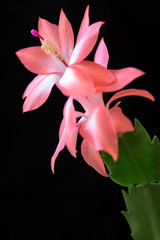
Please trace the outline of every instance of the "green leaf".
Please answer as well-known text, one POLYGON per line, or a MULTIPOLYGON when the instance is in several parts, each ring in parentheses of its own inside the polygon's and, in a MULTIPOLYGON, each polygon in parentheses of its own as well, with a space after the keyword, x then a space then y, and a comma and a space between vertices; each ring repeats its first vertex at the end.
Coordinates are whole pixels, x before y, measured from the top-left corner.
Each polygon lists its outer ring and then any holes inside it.
POLYGON ((126 204, 128 212, 122 212, 129 224, 132 231, 131 237, 132 236, 134 240, 160 240, 160 183, 153 183, 143 186, 133 186, 129 188, 129 194, 122 190, 126 204))
POLYGON ((103 160, 109 171, 109 174, 112 180, 119 184, 123 186, 127 186, 128 187, 136 184, 143 185, 153 182, 157 182, 160 181, 160 144, 158 138, 155 136, 152 142, 147 132, 139 122, 135 119, 135 131, 126 133, 119 139, 119 155, 118 159, 115 163, 111 156, 105 152, 101 152, 103 160))

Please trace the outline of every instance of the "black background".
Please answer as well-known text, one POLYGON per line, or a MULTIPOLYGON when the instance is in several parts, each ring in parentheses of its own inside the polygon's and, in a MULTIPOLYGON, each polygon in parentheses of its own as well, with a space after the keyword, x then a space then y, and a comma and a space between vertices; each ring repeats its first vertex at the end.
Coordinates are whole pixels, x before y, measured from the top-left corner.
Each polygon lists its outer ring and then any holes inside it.
MULTIPOLYGON (((156 134, 160 137, 159 120, 160 95, 159 90, 159 57, 160 53, 159 42, 160 15, 158 1, 136 2, 125 4, 120 1, 87 1, 57 0, 27 1, 4 1, 0 9, 1 13, 1 41, 0 52, 2 65, 1 78, 1 99, 0 103, 1 119, 1 140, 2 144, 0 168, 0 191, 1 195, 0 214, 3 239, 36 239, 40 237, 44 239, 116 239, 120 237, 124 239, 130 239, 130 229, 120 211, 125 209, 121 193, 121 188, 109 179, 101 176, 86 164, 80 154, 80 140, 78 144, 78 154, 77 159, 73 158, 65 148, 56 161, 55 175, 51 174, 50 159, 58 143, 58 133, 60 122, 62 118, 62 110, 66 99, 55 86, 50 96, 44 105, 37 110, 22 114, 22 95, 26 87, 35 75, 26 70, 15 55, 15 51, 28 46, 38 45, 39 41, 29 33, 32 28, 36 29, 39 16, 53 23, 58 23, 60 9, 62 8, 72 24, 76 35, 86 7, 90 4, 90 23, 101 20, 107 23, 101 27, 99 40, 103 36, 108 48, 110 55, 109 68, 116 69, 129 66, 133 66, 145 71, 146 75, 134 81, 127 88, 139 88, 148 90, 156 97, 156 102, 152 103, 148 100, 137 97, 130 97, 123 99, 121 106, 125 114, 133 121, 134 117, 138 118, 152 137, 156 134)), ((88 59, 93 60, 94 52, 88 59)), ((106 99, 111 95, 104 94, 106 99)))

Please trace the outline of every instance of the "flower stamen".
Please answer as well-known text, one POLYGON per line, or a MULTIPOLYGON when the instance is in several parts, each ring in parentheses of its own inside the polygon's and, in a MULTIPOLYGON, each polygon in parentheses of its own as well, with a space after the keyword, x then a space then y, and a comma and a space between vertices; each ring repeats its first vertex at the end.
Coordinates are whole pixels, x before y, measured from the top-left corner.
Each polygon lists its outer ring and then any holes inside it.
POLYGON ((41 49, 45 51, 45 53, 46 53, 55 57, 57 57, 61 59, 62 61, 63 59, 60 54, 59 51, 55 45, 56 44, 54 44, 48 40, 46 39, 44 39, 44 41, 41 47, 41 49))
POLYGON ((44 41, 41 47, 42 50, 44 50, 44 52, 56 58, 57 58, 67 67, 68 65, 64 60, 62 56, 62 52, 61 54, 60 49, 57 48, 56 45, 51 42, 47 39, 44 39, 44 41))
POLYGON ((39 33, 39 32, 33 29, 32 28, 31 33, 32 35, 36 37, 39 37, 42 41, 43 39, 43 43, 41 47, 41 48, 45 53, 55 57, 56 58, 58 58, 67 68, 68 66, 68 65, 63 58, 61 53, 59 49, 56 46, 56 45, 51 42, 47 39, 44 39, 39 33))

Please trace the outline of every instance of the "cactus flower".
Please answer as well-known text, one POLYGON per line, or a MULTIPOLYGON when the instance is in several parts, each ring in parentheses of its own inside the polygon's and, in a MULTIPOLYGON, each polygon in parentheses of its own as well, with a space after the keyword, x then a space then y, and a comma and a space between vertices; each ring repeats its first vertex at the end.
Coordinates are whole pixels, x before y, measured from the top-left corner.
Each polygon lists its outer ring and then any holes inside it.
POLYGON ((84 140, 82 141, 81 148, 81 152, 84 160, 98 172, 104 176, 108 176, 105 170, 105 167, 101 158, 99 151, 103 150, 111 155, 115 161, 118 159, 118 133, 122 133, 131 131, 135 131, 131 121, 124 115, 120 107, 119 108, 120 100, 111 109, 110 106, 111 102, 123 97, 128 96, 139 96, 147 98, 154 101, 154 97, 146 90, 134 89, 125 89, 114 94, 107 103, 106 106, 104 103, 102 93, 98 93, 90 96, 86 98, 77 98, 77 100, 83 107, 85 111, 84 113, 79 112, 75 111, 73 103, 73 99, 70 97, 67 101, 64 108, 63 114, 63 118, 60 129, 59 134, 59 143, 53 156, 52 155, 51 164, 52 170, 54 173, 54 167, 55 161, 60 151, 66 146, 71 154, 76 158, 76 145, 78 133, 82 136, 84 140), (81 119, 77 122, 77 118, 81 119))
POLYGON ((17 56, 26 68, 33 73, 38 74, 28 86, 23 94, 23 98, 26 98, 23 107, 23 112, 33 110, 41 106, 47 99, 55 83, 65 96, 80 97, 84 97, 94 93, 103 86, 116 81, 113 74, 102 66, 96 63, 88 61, 83 61, 93 49, 98 37, 100 28, 104 22, 99 21, 93 24, 89 25, 89 5, 86 10, 80 27, 75 46, 74 45, 74 35, 71 24, 62 10, 61 11, 58 26, 47 21, 47 20, 39 18, 38 27, 38 31, 34 30, 31 31, 32 35, 40 38, 41 46, 30 47, 22 49, 16 52, 17 56))

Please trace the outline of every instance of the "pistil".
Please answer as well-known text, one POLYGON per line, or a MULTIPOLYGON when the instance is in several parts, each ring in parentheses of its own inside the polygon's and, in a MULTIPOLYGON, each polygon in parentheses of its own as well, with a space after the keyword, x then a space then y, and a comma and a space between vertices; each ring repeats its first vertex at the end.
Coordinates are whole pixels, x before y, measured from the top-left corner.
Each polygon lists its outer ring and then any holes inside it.
POLYGON ((44 41, 44 39, 39 33, 39 32, 33 29, 32 28, 31 33, 32 35, 36 37, 38 37, 42 40, 44 41))

